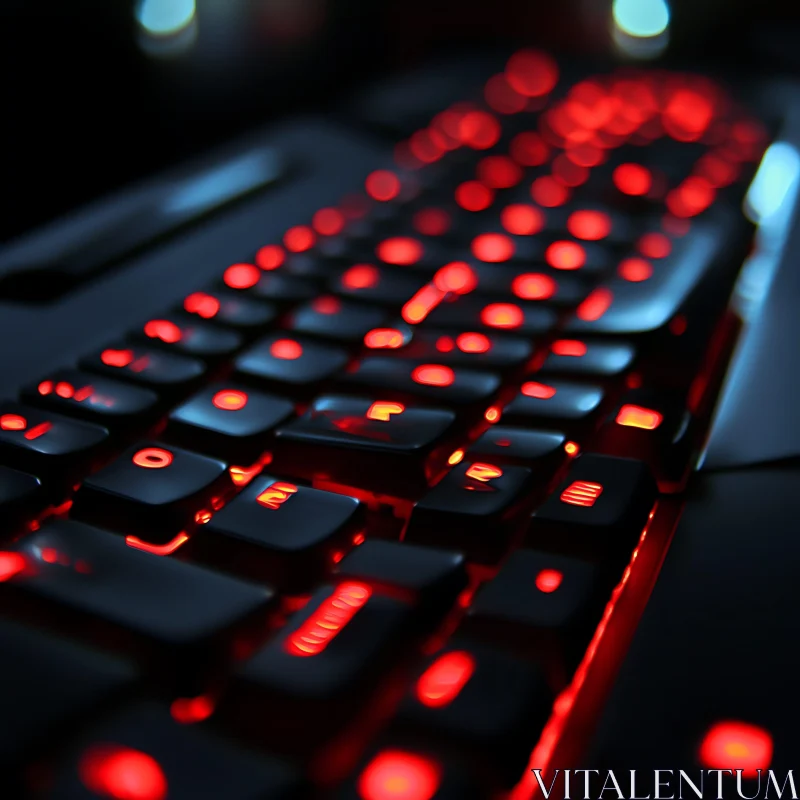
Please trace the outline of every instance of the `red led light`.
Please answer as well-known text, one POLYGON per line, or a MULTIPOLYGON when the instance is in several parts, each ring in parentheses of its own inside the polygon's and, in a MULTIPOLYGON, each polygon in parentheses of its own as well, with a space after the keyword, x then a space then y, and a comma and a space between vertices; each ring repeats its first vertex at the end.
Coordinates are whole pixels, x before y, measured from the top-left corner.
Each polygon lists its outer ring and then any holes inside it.
POLYGON ((444 292, 452 292, 458 294, 466 294, 475 289, 478 283, 477 277, 471 267, 466 262, 452 262, 439 269, 436 273, 433 280, 435 286, 440 290, 444 292))
POLYGON ((619 165, 615 168, 612 174, 612 179, 618 190, 625 194, 633 196, 640 196, 645 195, 650 191, 652 184, 652 177, 650 171, 645 167, 641 165, 632 163, 627 163, 619 165))
POLYGON ((545 274, 537 273, 526 273, 516 276, 512 282, 512 292, 521 299, 534 300, 548 299, 556 293, 558 287, 556 281, 551 277, 545 274))
POLYGON ((531 195, 535 202, 544 207, 549 208, 561 206, 569 200, 570 194, 570 190, 563 184, 553 177, 544 175, 539 177, 534 180, 531 186, 531 195))
POLYGON ((623 260, 618 267, 618 275, 629 282, 641 282, 650 278, 653 273, 653 268, 649 261, 643 258, 636 257, 632 257, 623 260))
POLYGON ((659 427, 663 420, 663 416, 660 412, 635 405, 629 404, 625 404, 620 408, 615 421, 620 425, 639 428, 647 430, 653 430, 659 427))
POLYGON ((311 306, 314 311, 320 314, 327 315, 333 315, 339 313, 341 310, 341 302, 337 297, 331 296, 322 296, 317 298, 316 298, 311 302, 311 306))
MULTIPOLYGON (((444 155, 445 149, 441 142, 436 140, 431 131, 425 130, 421 130, 414 133, 411 137, 408 143, 408 147, 412 156, 423 164, 427 164, 435 162, 444 155)), ((419 166, 418 162, 415 166, 419 166)))
POLYGON ((468 112, 461 118, 458 129, 460 142, 472 148, 481 150, 487 149, 495 145, 500 138, 501 130, 500 124, 492 114, 484 111, 475 110, 468 112))
POLYGON ((447 294, 433 284, 427 284, 419 290, 412 297, 403 307, 401 311, 401 315, 404 320, 411 324, 417 324, 423 321, 434 308, 442 301, 447 294))
POLYGON ((120 368, 124 368, 133 362, 134 358, 134 352, 129 349, 118 350, 112 349, 107 349, 102 351, 100 358, 104 365, 120 368))
POLYGON ((212 400, 213 405, 220 410, 235 411, 244 408, 248 401, 248 397, 247 393, 239 390, 225 389, 217 392, 214 396, 212 400))
POLYGON ((537 207, 525 204, 512 204, 503 209, 500 216, 501 224, 508 233, 516 235, 532 235, 541 231, 545 223, 544 213, 537 207))
POLYGON ((290 497, 298 492, 298 487, 294 484, 280 481, 276 481, 264 490, 256 497, 256 501, 261 505, 272 510, 278 510, 290 497))
POLYGON ((441 781, 441 768, 434 762, 429 759, 409 752, 397 750, 384 750, 374 757, 359 776, 357 787, 361 800, 431 800, 437 792, 441 781))
POLYGON ((708 208, 714 200, 716 191, 706 179, 698 176, 689 176, 677 187, 668 193, 665 201, 669 210, 674 216, 682 218, 695 216, 708 208))
POLYGON ((56 383, 55 388, 55 394, 63 399, 72 399, 75 393, 75 388, 68 382, 60 382, 62 381, 56 383))
POLYGON ((301 357, 303 353, 303 349, 300 343, 291 339, 280 339, 273 342, 270 346, 270 354, 272 357, 284 360, 295 360, 301 357))
POLYGON ((402 332, 396 329, 390 328, 378 328, 370 331, 365 335, 364 342, 366 346, 372 349, 396 349, 402 347, 405 343, 405 338, 402 332))
POLYGON ((345 218, 343 213, 337 209, 333 208, 324 208, 316 211, 312 218, 312 227, 317 234, 325 236, 334 236, 340 233, 345 227, 345 218))
POLYGON ((487 82, 484 89, 484 96, 488 105, 494 110, 502 114, 514 114, 524 110, 527 104, 527 98, 517 92, 508 82, 504 74, 499 74, 491 77, 487 82))
POLYGON ((27 420, 23 416, 16 414, 3 414, 0 418, 0 429, 7 431, 19 431, 24 430, 27 426, 27 420))
POLYGON ((182 337, 182 332, 179 326, 172 322, 167 320, 150 320, 144 327, 144 332, 148 337, 158 339, 166 343, 176 343, 180 341, 182 337))
POLYGON ((551 243, 547 248, 545 252, 545 259, 549 265, 556 269, 567 270, 574 270, 579 269, 585 264, 586 258, 584 247, 576 242, 568 241, 557 241, 551 243))
POLYGON ((522 180, 523 172, 519 165, 508 156, 494 155, 485 157, 477 164, 477 177, 484 184, 495 189, 503 189, 510 188, 516 185, 522 180))
POLYGON ((53 423, 49 422, 43 422, 33 427, 24 434, 24 438, 27 440, 34 440, 44 435, 53 428, 53 423))
POLYGON ((453 384, 455 380, 455 373, 450 367, 442 365, 427 364, 414 367, 411 376, 416 383, 423 385, 438 386, 449 386, 453 384))
POLYGON ((24 570, 26 565, 25 559, 23 555, 16 552, 0 551, 0 583, 9 580, 24 570))
POLYGON ((288 637, 285 644, 286 651, 292 655, 303 657, 315 656, 322 652, 367 602, 372 591, 368 585, 352 582, 338 584, 331 596, 325 599, 309 618, 304 621, 297 630, 288 637))
POLYGON ((526 396, 538 399, 551 399, 557 392, 556 388, 545 384, 533 381, 523 383, 521 390, 522 394, 526 396))
POLYGON ((515 304, 507 303, 494 303, 488 305, 481 310, 481 321, 488 326, 500 329, 512 329, 520 327, 524 321, 524 314, 521 308, 515 304))
POLYGON ((132 459, 133 463, 140 467, 150 469, 161 469, 169 466, 173 460, 173 454, 169 451, 165 449, 156 447, 148 447, 140 450, 135 453, 132 459))
POLYGON ((44 396, 48 395, 52 393, 54 388, 54 383, 50 380, 45 380, 38 385, 37 389, 40 394, 44 396))
POLYGON ((285 262, 285 251, 280 245, 270 244, 259 249, 256 254, 255 261, 258 267, 266 271, 270 271, 278 268, 285 262))
POLYGON ((637 245, 640 253, 649 258, 658 259, 666 257, 671 251, 672 247, 671 240, 664 233, 652 232, 642 235, 639 239, 637 245))
POLYGON ((475 665, 473 657, 468 653, 461 651, 454 651, 445 654, 438 658, 419 678, 416 685, 416 696, 420 703, 428 707, 437 708, 449 705, 459 694, 474 673, 475 665))
POLYGON ((568 231, 576 238, 593 241, 600 240, 608 236, 611 231, 612 224, 610 216, 604 212, 593 210, 581 210, 571 213, 567 221, 568 231))
POLYGON ((456 339, 456 344, 461 351, 465 353, 474 353, 476 354, 488 352, 491 347, 491 343, 488 337, 481 333, 473 332, 466 332, 458 335, 456 339))
POLYGON ((767 770, 771 763, 773 752, 773 742, 771 734, 761 727, 738 721, 724 721, 713 724, 705 735, 700 745, 698 754, 700 763, 707 769, 723 769, 734 770, 741 769, 745 777, 756 777, 758 769, 767 770))
POLYGON ((504 472, 500 468, 490 464, 482 463, 474 463, 466 470, 466 477, 480 482, 487 483, 491 480, 502 476, 504 472))
POLYGON ((510 153, 513 159, 518 163, 524 166, 538 166, 545 163, 549 155, 549 148, 539 134, 532 132, 522 132, 514 137, 510 144, 510 153))
POLYGON ((695 166, 695 172, 704 178, 715 188, 722 188, 731 184, 739 177, 739 166, 721 155, 711 153, 707 153, 699 160, 695 166))
POLYGON ((577 357, 582 357, 586 355, 588 348, 584 342, 577 340, 569 340, 563 339, 552 342, 551 350, 555 355, 577 357))
POLYGON ((587 181, 590 173, 588 169, 575 163, 566 156, 563 152, 554 159, 552 167, 553 176, 561 183, 569 187, 576 187, 581 185, 587 181))
POLYGON ((501 409, 497 406, 491 406, 485 411, 484 416, 485 420, 493 424, 497 422, 500 418, 501 414, 501 409))
POLYGON ((368 410, 366 415, 368 419, 379 421, 390 421, 392 415, 401 414, 405 411, 405 406, 400 403, 385 401, 374 401, 368 410))
POLYGON ((605 155, 603 150, 589 143, 583 142, 567 142, 566 156, 574 163, 583 167, 593 167, 602 163, 605 159, 605 155))
POLYGON ((552 593, 559 588, 563 580, 563 575, 560 571, 552 569, 544 569, 538 573, 535 580, 535 584, 538 590, 544 593, 552 593))
POLYGON ((401 187, 400 181, 396 174, 387 170, 378 170, 371 173, 367 178, 365 182, 365 187, 368 194, 374 199, 381 202, 389 201, 395 198, 399 194, 401 187))
POLYGON ((526 97, 540 97, 549 93, 555 86, 558 80, 558 66, 552 57, 545 53, 527 48, 516 53, 508 61, 505 72, 509 85, 520 94, 526 97))
POLYGON ((473 239, 471 247, 472 252, 475 257, 484 262, 497 263, 507 261, 513 257, 516 248, 513 241, 508 236, 498 233, 485 233, 477 236, 473 239))
POLYGON ((83 756, 78 766, 78 772, 85 787, 97 795, 118 800, 166 800, 168 789, 167 779, 157 761, 149 755, 141 751, 118 745, 103 745, 92 746, 83 756))
POLYGON ((214 704, 212 698, 206 695, 202 695, 192 698, 178 698, 173 701, 170 707, 170 711, 173 719, 182 724, 191 724, 203 721, 211 716, 214 710, 214 704))
POLYGON ((142 540, 137 537, 128 535, 125 539, 126 545, 134 549, 141 550, 159 556, 167 556, 177 551, 189 538, 185 532, 181 532, 174 537, 170 542, 162 545, 156 545, 142 540))
POLYGON ((220 307, 220 301, 211 295, 201 292, 195 292, 186 297, 184 304, 184 308, 186 312, 196 314, 201 317, 207 319, 213 318, 218 312, 220 307))
POLYGON ((560 494, 560 499, 562 503, 583 507, 592 507, 602 493, 603 489, 602 485, 596 483, 584 481, 575 481, 560 494))
POLYGON ((606 288, 600 287, 595 289, 581 302, 576 311, 576 316, 583 321, 595 321, 601 318, 611 306, 613 301, 613 295, 612 291, 606 288))
POLYGON ((348 289, 355 290, 370 288, 376 286, 380 279, 380 272, 375 266, 367 264, 357 264, 347 269, 341 279, 342 284, 348 289))
POLYGON ((414 227, 420 234, 428 236, 440 236, 446 233, 450 229, 451 223, 450 214, 445 210, 432 207, 420 210, 414 215, 412 223, 414 227))
POLYGON ((411 265, 418 262, 422 258, 424 251, 422 244, 416 239, 409 237, 392 237, 381 242, 376 249, 377 257, 386 263, 403 266, 411 265))
POLYGON ((306 251, 310 249, 314 246, 316 240, 316 236, 314 232, 309 226, 303 225, 299 225, 291 228, 286 231, 283 238, 283 243, 287 250, 297 253, 306 251))
POLYGON ((713 105, 708 97, 689 89, 678 89, 670 97, 662 113, 662 123, 666 132, 672 137, 680 141, 695 141, 701 137, 713 118, 713 105))
POLYGON ((247 289, 257 284, 261 277, 259 269, 255 266, 250 264, 241 263, 232 265, 226 269, 223 275, 223 281, 228 287, 236 289, 247 289))
POLYGON ((476 212, 484 210, 492 204, 494 197, 494 191, 475 179, 460 184, 455 191, 455 199, 458 205, 469 211, 476 212))

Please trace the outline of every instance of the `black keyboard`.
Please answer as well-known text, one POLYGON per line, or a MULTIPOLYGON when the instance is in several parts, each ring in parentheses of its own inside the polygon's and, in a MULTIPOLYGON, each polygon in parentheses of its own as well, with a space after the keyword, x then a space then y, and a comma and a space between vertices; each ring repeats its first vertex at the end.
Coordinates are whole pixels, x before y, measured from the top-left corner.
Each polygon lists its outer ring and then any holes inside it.
MULTIPOLYGON (((703 76, 626 68, 570 83, 543 52, 521 51, 472 99, 448 105, 394 148, 394 160, 338 188, 342 201, 301 210, 285 232, 244 254, 233 240, 212 281, 185 280, 180 300, 152 310, 162 286, 152 270, 138 323, 124 332, 94 326, 91 346, 38 372, 0 407, 0 763, 9 797, 153 800, 336 797, 360 800, 418 800, 532 796, 537 782, 531 770, 572 764, 617 670, 669 543, 738 331, 727 302, 754 235, 741 203, 771 136, 721 85, 703 76)), ((75 257, 36 268, 44 297, 90 291, 111 274, 105 267, 136 250, 125 237, 122 250, 85 248, 75 257)), ((725 767, 768 767, 756 726, 724 730, 733 743, 725 767)), ((17 277, 0 284, 3 297, 36 299, 36 282, 17 277)), ((714 741, 698 754, 700 766, 715 767, 714 741)), ((146 224, 138 244, 150 245, 146 224)))

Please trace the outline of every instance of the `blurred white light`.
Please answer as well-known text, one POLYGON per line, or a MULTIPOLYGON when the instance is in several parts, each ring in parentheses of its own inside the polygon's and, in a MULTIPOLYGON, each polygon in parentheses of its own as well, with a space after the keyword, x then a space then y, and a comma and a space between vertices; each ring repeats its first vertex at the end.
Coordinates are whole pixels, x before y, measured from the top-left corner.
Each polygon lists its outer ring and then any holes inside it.
POLYGON ((613 17, 615 26, 623 33, 638 38, 649 38, 656 37, 664 33, 668 28, 670 17, 669 5, 663 0, 613 0, 613 17))
POLYGON ((192 24, 196 11, 195 0, 139 0, 136 11, 136 18, 145 32, 153 36, 171 36, 181 32, 192 24))
POLYGON ((787 142, 775 142, 766 150, 759 167, 745 197, 744 209, 745 213, 751 221, 762 224, 779 211, 800 175, 800 155, 795 147, 787 142))

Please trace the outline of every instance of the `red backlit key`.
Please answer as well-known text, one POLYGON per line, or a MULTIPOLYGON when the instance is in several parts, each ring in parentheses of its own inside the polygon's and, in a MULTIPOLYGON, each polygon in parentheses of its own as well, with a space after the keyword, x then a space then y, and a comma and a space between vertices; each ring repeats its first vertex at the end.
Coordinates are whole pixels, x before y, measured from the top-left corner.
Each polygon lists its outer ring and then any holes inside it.
POLYGON ((0 461, 40 477, 44 482, 70 486, 76 479, 80 479, 106 455, 109 435, 106 429, 97 425, 72 419, 34 407, 12 402, 0 403, 0 461))
POLYGON ((177 444, 238 464, 252 464, 268 448, 271 431, 293 413, 294 407, 288 400, 234 383, 217 383, 203 389, 174 410, 169 417, 166 437, 177 444))
POLYGON ((242 335, 227 328, 193 317, 175 314, 150 319, 138 330, 133 333, 138 339, 142 339, 152 346, 168 349, 199 357, 207 361, 212 361, 229 357, 242 346, 242 335))
POLYGON ((158 396, 151 390, 103 377, 75 370, 60 370, 23 389, 22 396, 25 401, 46 409, 85 419, 111 428, 138 427, 146 425, 157 411, 158 396))
POLYGON ((43 505, 43 493, 41 484, 38 478, 26 473, 0 465, 0 538, 16 533, 21 523, 31 517, 34 511, 43 505))
POLYGON ((357 499, 311 488, 263 474, 257 478, 239 495, 214 516, 194 540, 199 557, 211 565, 225 568, 256 580, 265 580, 282 591, 297 592, 307 590, 319 581, 331 567, 353 544, 353 540, 363 529, 363 512, 357 499))
POLYGON ((530 468, 538 482, 549 480, 566 457, 564 448, 565 436, 559 432, 531 430, 503 425, 495 425, 486 430, 470 447, 466 455, 466 460, 490 462, 498 465, 513 464, 530 468))
POLYGON ((297 333, 348 343, 360 342, 368 331, 381 325, 386 317, 386 312, 382 309, 340 299, 334 295, 323 295, 297 308, 289 317, 287 328, 297 333))
POLYGON ((478 330, 485 332, 505 332, 526 337, 536 336, 549 332, 554 326, 557 320, 557 313, 552 309, 530 301, 519 300, 515 297, 505 302, 499 302, 489 299, 470 295, 461 297, 453 302, 443 303, 436 307, 426 318, 423 324, 429 327, 454 329, 460 331, 478 330))
POLYGON ((426 283, 423 276, 405 271, 401 268, 393 268, 381 265, 365 263, 348 266, 337 277, 330 280, 329 289, 336 294, 371 303, 399 308, 406 300, 414 295, 426 283))
POLYGON ((540 668, 462 637, 457 637, 425 662, 414 678, 410 689, 398 712, 397 727, 424 742, 454 746, 467 753, 471 763, 479 765, 506 788, 511 788, 524 772, 530 754, 550 714, 554 698, 540 668))
POLYGON ((457 465, 426 495, 415 505, 405 536, 406 541, 457 549, 465 552, 469 559, 493 564, 504 554, 515 531, 519 529, 521 518, 533 502, 531 471, 525 468, 505 465, 501 467, 487 462, 464 462, 457 465))
POLYGON ((568 555, 582 555, 594 558, 618 555, 628 557, 635 546, 647 522, 656 498, 656 487, 649 469, 644 463, 632 459, 586 454, 574 461, 567 475, 545 502, 534 512, 527 538, 532 545, 568 555))
POLYGON ((503 409, 502 418, 503 423, 525 427, 546 427, 553 426, 568 432, 583 431, 593 424, 604 397, 604 390, 597 386, 576 383, 534 374, 522 382, 519 394, 503 409))
POLYGON ((149 347, 118 342, 81 360, 80 365, 82 369, 144 386, 153 390, 162 398, 172 398, 188 392, 197 385, 206 373, 206 365, 199 359, 174 353, 161 351, 149 347))
POLYGON ((276 471, 312 480, 324 480, 400 497, 413 497, 426 489, 428 480, 446 465, 447 458, 453 448, 450 439, 456 418, 454 412, 442 409, 411 407, 395 401, 366 399, 337 395, 329 395, 318 398, 303 416, 278 430, 274 466, 276 471))
POLYGON ((247 332, 255 331, 269 325, 277 315, 277 307, 269 302, 258 300, 232 292, 211 292, 197 291, 187 295, 178 310, 196 319, 210 320, 218 324, 232 327, 247 332))
POLYGON ((564 306, 576 305, 585 297, 589 290, 585 281, 585 275, 568 273, 538 264, 534 266, 517 264, 509 265, 485 264, 477 262, 471 265, 478 280, 477 292, 482 296, 491 296, 511 301, 539 301, 564 306))
POLYGON ((203 520, 201 515, 210 513, 216 503, 233 489, 226 463, 172 446, 144 442, 131 447, 112 462, 85 480, 76 497, 72 514, 87 521, 154 544, 164 544, 173 540, 181 532, 190 531, 203 520))
POLYGON ((196 726, 181 724, 173 719, 165 705, 150 702, 129 706, 85 730, 77 740, 71 743, 70 751, 57 772, 51 796, 54 800, 93 800, 97 798, 128 798, 132 800, 160 800, 183 798, 195 800, 249 800, 256 797, 280 800, 296 800, 301 796, 302 782, 289 765, 266 754, 255 755, 240 749, 228 740, 196 726))
POLYGON ((269 643, 235 670, 225 705, 219 709, 226 721, 274 747, 291 748, 301 743, 304 750, 329 736, 337 725, 354 716, 359 706, 371 693, 385 668, 408 647, 412 615, 411 607, 400 601, 374 593, 367 584, 353 581, 320 588, 303 609, 296 613, 269 643), (264 726, 264 713, 269 715, 270 725, 264 726))
POLYGON ((235 363, 237 377, 260 386, 272 387, 294 396, 308 396, 319 391, 319 384, 344 367, 348 360, 347 353, 341 348, 281 332, 260 340, 239 356, 235 363))
POLYGON ((630 344, 584 339, 570 339, 565 338, 556 340, 550 344, 550 352, 541 368, 543 374, 564 374, 583 377, 605 377, 616 376, 630 367, 635 357, 635 350, 630 344))
POLYGON ((533 550, 518 550, 512 554, 495 577, 478 592, 464 622, 465 631, 540 663, 545 667, 551 684, 559 690, 568 683, 587 646, 602 615, 616 576, 605 575, 588 562, 533 550))
POLYGON ((273 593, 264 585, 246 583, 210 570, 136 549, 107 531, 74 522, 53 521, 15 543, 7 551, 23 558, 22 569, 0 584, 0 595, 19 615, 52 625, 60 634, 74 636, 102 646, 128 651, 147 662, 154 658, 175 677, 190 685, 213 657, 229 653, 235 637, 244 635, 255 621, 262 627, 273 593))

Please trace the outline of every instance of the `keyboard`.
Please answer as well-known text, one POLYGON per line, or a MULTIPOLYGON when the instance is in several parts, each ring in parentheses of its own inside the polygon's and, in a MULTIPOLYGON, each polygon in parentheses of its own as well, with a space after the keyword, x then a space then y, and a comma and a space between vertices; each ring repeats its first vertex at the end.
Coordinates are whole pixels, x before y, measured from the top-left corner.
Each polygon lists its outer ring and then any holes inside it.
MULTIPOLYGON (((94 310, 62 327, 64 342, 48 337, 48 355, 0 406, 0 762, 9 797, 139 800, 339 798, 394 800, 533 797, 549 768, 576 766, 631 641, 675 529, 741 326, 728 303, 756 229, 741 211, 746 192, 772 135, 723 85, 704 76, 628 67, 569 81, 547 53, 522 49, 472 97, 444 105, 421 127, 406 132, 387 159, 359 175, 323 136, 316 156, 338 172, 325 185, 340 198, 317 206, 285 194, 291 225, 243 252, 241 241, 257 241, 264 222, 253 197, 238 198, 241 238, 221 237, 211 221, 180 232, 206 266, 169 270, 181 248, 141 211, 124 217, 126 237, 114 225, 63 257, 2 274, 0 296, 21 303, 81 296, 94 310), (144 251, 157 259, 130 294, 104 286, 144 251)), ((696 764, 728 768, 768 768, 762 730, 745 722, 701 731, 696 764)), ((294 137, 313 152, 313 129, 294 137)))

